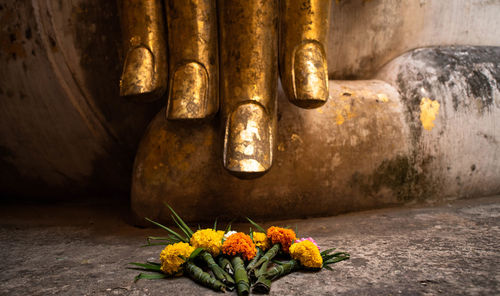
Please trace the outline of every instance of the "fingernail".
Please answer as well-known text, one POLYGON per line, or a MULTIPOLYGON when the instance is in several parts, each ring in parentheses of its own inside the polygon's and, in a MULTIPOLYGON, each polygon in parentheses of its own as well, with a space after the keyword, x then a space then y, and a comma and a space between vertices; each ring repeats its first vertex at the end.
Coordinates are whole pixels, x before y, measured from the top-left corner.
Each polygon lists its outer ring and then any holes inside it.
POLYGON ((300 46, 295 53, 293 69, 294 83, 294 93, 295 97, 291 101, 298 106, 304 108, 315 108, 324 104, 328 98, 328 83, 326 59, 324 53, 320 44, 315 42, 309 42, 300 46))
POLYGON ((262 106, 254 103, 247 103, 239 106, 235 111, 233 111, 227 119, 224 140, 224 166, 229 172, 238 177, 243 178, 254 178, 260 176, 268 171, 272 164, 272 139, 271 137, 272 123, 262 106))
POLYGON ((207 101, 208 92, 208 77, 206 69, 200 64, 196 62, 191 62, 178 68, 173 75, 167 115, 168 119, 196 119, 208 117, 207 101))
POLYGON ((120 96, 130 96, 150 93, 156 91, 154 88, 154 60, 153 55, 150 50, 143 46, 138 46, 129 51, 125 60, 125 63, 120 81, 120 96))

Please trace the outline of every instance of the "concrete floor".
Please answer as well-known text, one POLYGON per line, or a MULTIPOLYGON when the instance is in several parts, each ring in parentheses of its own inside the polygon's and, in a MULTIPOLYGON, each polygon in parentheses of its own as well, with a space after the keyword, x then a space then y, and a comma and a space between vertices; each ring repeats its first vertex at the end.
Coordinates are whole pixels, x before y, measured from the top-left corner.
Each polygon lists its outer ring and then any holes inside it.
MULTIPOLYGON (((322 247, 335 247, 351 253, 351 259, 334 265, 334 272, 324 270, 317 273, 294 273, 273 283, 271 295, 437 295, 500 295, 500 196, 493 197, 458 201, 447 204, 375 210, 325 218, 276 222, 276 224, 297 226, 301 234, 313 236, 322 247)), ((141 248, 147 235, 162 234, 159 230, 136 228, 125 223, 126 212, 111 206, 63 205, 5 205, 0 206, 0 295, 218 295, 184 278, 132 282, 138 271, 127 269, 127 262, 157 258, 162 247, 141 248)), ((247 225, 240 225, 241 230, 247 229, 247 225)))

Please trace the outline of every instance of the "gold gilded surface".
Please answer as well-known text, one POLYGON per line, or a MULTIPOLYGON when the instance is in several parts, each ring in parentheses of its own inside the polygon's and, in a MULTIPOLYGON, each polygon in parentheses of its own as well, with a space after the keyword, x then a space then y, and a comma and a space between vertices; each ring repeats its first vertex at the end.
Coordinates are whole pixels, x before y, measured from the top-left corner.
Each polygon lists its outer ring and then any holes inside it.
POLYGON ((165 4, 168 28, 169 62, 170 79, 169 84, 169 99, 167 113, 168 119, 197 119, 207 117, 216 113, 219 107, 218 92, 218 62, 217 13, 215 0, 167 0, 165 4))
POLYGON ((168 88, 166 118, 173 120, 202 119, 215 114, 219 108, 219 91, 221 100, 221 114, 224 134, 223 165, 232 174, 242 178, 252 178, 262 175, 272 167, 275 146, 277 117, 278 46, 281 50, 279 58, 283 86, 290 101, 303 108, 313 108, 321 106, 328 98, 328 79, 325 48, 327 36, 330 0, 266 0, 258 1, 236 0, 165 0, 164 5, 161 0, 122 0, 122 26, 126 56, 120 83, 121 95, 138 97, 147 100, 158 97, 168 88), (278 45, 278 26, 281 26, 281 39, 278 45), (163 20, 166 16, 166 28, 163 20))
POLYGON ((261 105, 253 103, 246 103, 237 107, 228 118, 226 123, 224 160, 225 167, 238 175, 263 173, 271 167, 272 153, 273 155, 271 140, 272 128, 269 117, 261 105))
POLYGON ((277 45, 278 1, 271 0, 265 1, 223 0, 219 3, 221 58, 221 93, 222 113, 224 128, 224 140, 223 163, 225 168, 231 173, 241 178, 251 178, 259 176, 268 171, 272 165, 276 134, 277 72, 277 45))
POLYGON ((121 3, 121 20, 123 39, 123 48, 126 55, 120 82, 120 96, 133 96, 136 100, 149 101, 159 98, 166 90, 167 82, 167 51, 165 39, 165 32, 161 0, 123 0, 121 3))
POLYGON ((191 62, 178 68, 172 76, 172 83, 167 112, 169 118, 173 119, 188 118, 202 118, 206 116, 205 112, 207 103, 208 77, 206 69, 201 65, 195 62, 191 62))
POLYGON ((328 35, 328 27, 331 2, 327 0, 282 0, 280 9, 281 17, 280 57, 281 75, 283 87, 290 101, 301 108, 315 108, 324 104, 328 98, 328 73, 325 49, 328 35))

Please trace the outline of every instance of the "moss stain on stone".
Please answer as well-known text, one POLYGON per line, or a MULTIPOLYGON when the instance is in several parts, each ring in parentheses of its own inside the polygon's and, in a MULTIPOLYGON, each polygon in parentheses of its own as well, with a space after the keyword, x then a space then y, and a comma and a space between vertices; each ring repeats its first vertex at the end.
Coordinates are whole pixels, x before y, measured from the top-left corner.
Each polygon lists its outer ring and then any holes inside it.
POLYGON ((435 178, 429 174, 426 168, 432 161, 428 156, 422 163, 422 169, 418 171, 416 163, 406 156, 401 155, 389 160, 385 160, 369 175, 362 174, 358 172, 353 175, 349 183, 351 187, 357 187, 364 194, 368 196, 374 196, 385 188, 389 188, 396 197, 398 202, 407 202, 413 200, 419 201, 436 197, 439 191, 439 178, 435 178))

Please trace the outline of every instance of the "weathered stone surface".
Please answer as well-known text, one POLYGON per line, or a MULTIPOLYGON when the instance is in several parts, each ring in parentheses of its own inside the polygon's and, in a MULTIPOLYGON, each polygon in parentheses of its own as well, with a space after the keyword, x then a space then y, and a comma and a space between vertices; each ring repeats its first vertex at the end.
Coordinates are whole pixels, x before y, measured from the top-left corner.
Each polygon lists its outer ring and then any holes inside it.
MULTIPOLYGON (((500 293, 500 239, 500 196, 486 198, 463 200, 430 207, 410 207, 368 211, 328 218, 300 220, 278 221, 271 224, 297 226, 300 234, 314 237, 323 248, 334 247, 351 253, 351 259, 334 265, 334 272, 322 271, 318 273, 294 273, 273 283, 271 295, 496 295, 500 293)), ((127 268, 127 262, 158 258, 161 247, 141 248, 146 236, 164 234, 159 230, 134 228, 123 221, 124 215, 115 207, 77 205, 69 206, 50 206, 4 205, 0 208, 0 261, 2 265, 0 276, 0 295, 220 295, 198 285, 186 278, 163 280, 142 280, 133 284, 133 278, 139 272, 127 268)), ((236 229, 245 230, 249 225, 236 225, 236 229)))
POLYGON ((409 143, 411 148, 410 159, 411 167, 422 172, 422 178, 414 181, 421 184, 413 193, 414 198, 423 199, 431 195, 449 197, 462 197, 488 195, 500 192, 500 166, 495 165, 500 162, 500 133, 498 127, 500 121, 500 47, 442 47, 418 49, 407 53, 393 60, 378 73, 377 77, 395 86, 400 93, 404 111, 405 121, 410 131, 409 143), (422 102, 431 101, 438 107, 433 125, 425 128, 422 115, 423 111, 422 102))
POLYGON ((57 2, 51 1, 3 1, 0 5, 0 80, 0 192, 2 196, 74 199, 83 193, 108 191, 126 196, 129 191, 130 173, 137 144, 148 123, 163 103, 137 104, 119 96, 118 85, 121 68, 120 53, 121 36, 116 1, 74 0, 57 2))
MULTIPOLYGON (((254 180, 241 180, 231 175, 222 168, 218 122, 208 122, 194 129, 194 124, 188 125, 166 120, 160 111, 148 129, 137 152, 133 177, 131 205, 136 217, 146 216, 161 220, 168 219, 168 211, 162 206, 165 201, 186 213, 186 220, 209 220, 218 215, 240 215, 271 219, 326 215, 383 205, 391 205, 406 200, 406 174, 409 169, 407 156, 409 149, 406 139, 408 133, 403 121, 403 113, 396 90, 382 81, 336 82, 330 81, 331 100, 319 109, 284 108, 278 112, 279 128, 275 161, 269 173, 254 180)), ((280 92, 279 105, 288 104, 284 94, 280 92)))
POLYGON ((332 21, 330 25, 330 36, 328 46, 328 62, 330 79, 368 79, 373 77, 383 65, 391 61, 405 52, 418 48, 436 46, 477 45, 475 46, 500 46, 497 31, 500 26, 500 22, 497 16, 500 14, 500 6, 498 1, 490 0, 479 0, 473 1, 461 0, 451 1, 429 0, 414 1, 386 0, 368 1, 364 0, 334 1, 332 21))
MULTIPOLYGON (((86 0, 71 0, 63 1, 41 0, 37 1, 3 1, 0 6, 0 92, 0 188, 3 195, 73 199, 79 194, 94 190, 106 190, 126 195, 130 187, 130 172, 136 147, 147 124, 165 103, 162 99, 151 105, 135 104, 118 96, 118 83, 122 64, 121 39, 117 1, 86 0)), ((490 0, 461 1, 424 0, 405 3, 398 0, 344 0, 332 2, 332 18, 328 50, 329 79, 365 79, 373 77, 381 66, 408 50, 424 46, 471 44, 499 46, 499 2, 490 0)), ((294 108, 286 104, 279 108, 294 108)))
MULTIPOLYGON (((499 148, 500 89, 499 83, 500 47, 435 47, 415 50, 401 56, 384 67, 375 80, 355 81, 330 81, 330 99, 323 107, 313 110, 304 110, 297 108, 282 108, 279 112, 277 149, 273 166, 268 174, 254 180, 240 180, 223 171, 218 140, 219 127, 216 122, 207 123, 197 128, 164 120, 161 111, 152 122, 141 143, 136 157, 131 196, 132 209, 137 217, 148 216, 161 220, 170 218, 162 206, 165 201, 188 213, 187 220, 209 220, 215 216, 228 213, 273 219, 331 215, 344 212, 418 201, 495 195, 500 193, 500 161, 499 148)), ((281 91, 278 104, 283 107, 288 102, 281 91)))

